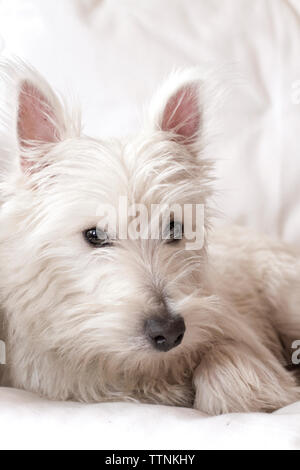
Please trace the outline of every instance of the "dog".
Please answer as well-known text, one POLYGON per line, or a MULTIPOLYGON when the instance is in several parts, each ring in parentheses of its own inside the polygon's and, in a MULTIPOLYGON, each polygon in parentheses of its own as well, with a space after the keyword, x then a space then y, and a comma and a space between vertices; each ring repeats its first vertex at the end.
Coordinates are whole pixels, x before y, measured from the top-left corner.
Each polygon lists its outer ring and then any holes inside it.
POLYGON ((207 112, 206 86, 198 67, 173 73, 155 96, 146 114, 143 128, 138 135, 125 139, 96 140, 83 135, 80 118, 34 69, 19 60, 6 60, 1 63, 0 76, 13 93, 14 108, 8 117, 2 108, 2 122, 13 136, 13 146, 0 150, 0 294, 2 334, 6 344, 7 364, 3 370, 2 384, 34 392, 53 400, 74 400, 84 402, 127 401, 192 407, 210 415, 235 412, 270 412, 300 399, 300 390, 295 372, 289 370, 293 341, 300 338, 300 256, 294 249, 279 242, 255 235, 242 228, 213 229, 209 202, 214 193, 214 162, 205 155, 205 131, 207 112), (187 250, 185 223, 169 216, 167 227, 159 226, 168 237, 120 237, 103 227, 98 204, 115 209, 118 227, 124 214, 120 208, 120 198, 130 206, 146 208, 195 205, 204 207, 202 244, 187 250))

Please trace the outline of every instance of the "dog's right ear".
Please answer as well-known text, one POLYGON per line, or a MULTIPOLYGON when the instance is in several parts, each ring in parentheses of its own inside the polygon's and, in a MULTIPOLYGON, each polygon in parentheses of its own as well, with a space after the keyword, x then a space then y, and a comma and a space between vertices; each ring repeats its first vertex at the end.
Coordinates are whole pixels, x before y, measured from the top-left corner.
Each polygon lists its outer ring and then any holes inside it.
POLYGON ((65 137, 67 129, 66 129, 64 108, 59 99, 46 82, 37 74, 31 74, 31 77, 25 78, 21 80, 18 87, 17 106, 17 116, 16 125, 18 144, 20 152, 20 164, 23 171, 30 172, 32 168, 38 164, 43 164, 43 162, 37 162, 35 156, 43 160, 47 147, 62 141, 65 137))
POLYGON ((17 131, 18 141, 20 148, 28 148, 43 144, 53 144, 61 140, 64 132, 64 127, 60 103, 58 103, 56 97, 48 91, 47 93, 38 86, 29 80, 25 80, 20 83, 18 98, 17 131))
MULTIPOLYGON (((66 107, 47 82, 33 69, 29 67, 20 60, 17 59, 0 65, 1 78, 6 84, 7 91, 10 101, 14 101, 15 105, 13 111, 11 103, 8 102, 5 106, 11 115, 9 122, 6 123, 6 127, 12 135, 15 128, 15 133, 19 160, 12 163, 23 172, 28 174, 47 164, 47 154, 52 146, 60 142, 68 137, 73 137, 80 134, 80 126, 79 121, 70 117, 66 107)), ((8 165, 2 165, 3 168, 8 165)))

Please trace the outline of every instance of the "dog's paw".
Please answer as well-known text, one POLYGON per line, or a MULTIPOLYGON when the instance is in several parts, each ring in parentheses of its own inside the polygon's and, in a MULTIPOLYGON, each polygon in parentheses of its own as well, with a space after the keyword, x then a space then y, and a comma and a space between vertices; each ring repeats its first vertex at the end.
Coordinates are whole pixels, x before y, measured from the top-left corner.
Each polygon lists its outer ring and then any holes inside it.
POLYGON ((300 400, 300 388, 296 386, 295 378, 283 368, 267 349, 265 359, 258 357, 245 345, 229 344, 218 347, 209 354, 204 356, 194 375, 195 397, 194 408, 210 415, 239 412, 271 412, 300 400))

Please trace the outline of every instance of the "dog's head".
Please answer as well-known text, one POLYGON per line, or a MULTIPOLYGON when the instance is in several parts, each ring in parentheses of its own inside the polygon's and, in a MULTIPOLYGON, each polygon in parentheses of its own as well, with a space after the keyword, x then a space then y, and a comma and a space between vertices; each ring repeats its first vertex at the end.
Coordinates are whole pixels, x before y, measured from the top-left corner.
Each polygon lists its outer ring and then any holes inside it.
POLYGON ((4 151, 1 160, 0 259, 1 281, 1 299, 7 316, 9 353, 13 384, 35 390, 57 398, 73 397, 85 400, 95 400, 124 396, 137 396, 148 388, 155 401, 155 384, 159 377, 166 381, 182 381, 200 338, 199 301, 196 311, 191 299, 201 293, 206 266, 206 218, 203 208, 210 193, 211 163, 202 156, 204 110, 201 98, 202 86, 197 69, 173 74, 153 100, 141 133, 132 139, 103 141, 89 138, 83 135, 74 114, 69 113, 59 98, 36 72, 21 64, 10 66, 10 76, 13 70, 17 91, 15 117, 17 149, 9 156, 4 151))

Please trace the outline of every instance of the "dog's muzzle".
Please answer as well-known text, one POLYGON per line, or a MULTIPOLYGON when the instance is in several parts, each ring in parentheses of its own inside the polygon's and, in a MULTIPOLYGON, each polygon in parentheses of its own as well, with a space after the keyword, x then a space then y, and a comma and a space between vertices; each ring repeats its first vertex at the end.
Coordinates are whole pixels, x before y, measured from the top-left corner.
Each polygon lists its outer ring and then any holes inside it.
POLYGON ((182 317, 178 315, 174 316, 169 315, 165 317, 152 317, 145 321, 145 333, 150 342, 157 350, 161 351, 166 352, 180 345, 183 339, 186 330, 185 323, 182 317))

